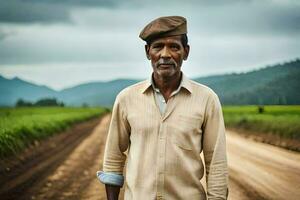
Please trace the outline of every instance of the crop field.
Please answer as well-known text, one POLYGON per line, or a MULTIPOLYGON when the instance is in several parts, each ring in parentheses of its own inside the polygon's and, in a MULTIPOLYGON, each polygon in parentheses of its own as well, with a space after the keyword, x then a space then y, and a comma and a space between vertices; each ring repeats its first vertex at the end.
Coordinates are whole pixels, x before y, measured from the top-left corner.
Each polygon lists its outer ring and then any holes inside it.
MULTIPOLYGON (((0 158, 4 157, 8 155, 17 153, 33 142, 50 136, 63 130, 75 123, 83 121, 103 114, 106 110, 102 108, 73 108, 51 107, 33 107, 29 108, 0 108, 0 158)), ((264 106, 261 113, 258 112, 258 106, 223 106, 223 110, 226 127, 231 128, 237 128, 252 131, 259 133, 266 133, 278 135, 283 138, 300 140, 300 106, 264 106)))
POLYGON ((258 106, 224 106, 223 109, 225 123, 227 127, 238 128, 242 129, 256 132, 261 133, 266 133, 278 135, 283 138, 293 139, 300 140, 300 106, 264 106, 263 110, 260 114, 258 106))
POLYGON ((83 121, 91 118, 99 116, 105 112, 106 110, 102 108, 74 108, 52 107, 25 107, 23 108, 0 108, 0 158, 12 154, 17 153, 33 142, 47 137, 56 133, 64 130, 71 125, 75 123, 83 121))

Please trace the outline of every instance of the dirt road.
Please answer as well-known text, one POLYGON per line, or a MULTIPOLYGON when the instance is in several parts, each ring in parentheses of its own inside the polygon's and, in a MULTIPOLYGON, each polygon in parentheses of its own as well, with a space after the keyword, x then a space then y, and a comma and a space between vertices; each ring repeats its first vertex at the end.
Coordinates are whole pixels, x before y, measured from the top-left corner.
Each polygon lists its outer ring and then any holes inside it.
MULTIPOLYGON (((229 199, 236 200, 259 199, 300 199, 300 154, 290 152, 268 145, 254 142, 243 138, 232 132, 228 132, 227 136, 228 150, 228 157, 230 172, 230 179, 229 188, 230 192, 229 199)), ((104 186, 97 180, 95 174, 102 164, 103 153, 110 117, 107 115, 101 119, 100 123, 94 128, 88 136, 81 140, 72 151, 63 158, 58 165, 53 166, 49 164, 50 171, 44 172, 45 176, 41 176, 39 180, 22 185, 23 188, 18 187, 14 188, 14 197, 5 196, 1 195, 1 185, 0 192, 1 199, 30 199, 43 200, 47 199, 60 200, 74 200, 78 199, 99 200, 106 199, 104 186)))
POLYGON ((230 171, 230 199, 278 199, 295 200, 300 199, 300 154, 279 148, 266 144, 260 143, 244 138, 233 132, 228 131, 227 136, 228 162, 230 171))

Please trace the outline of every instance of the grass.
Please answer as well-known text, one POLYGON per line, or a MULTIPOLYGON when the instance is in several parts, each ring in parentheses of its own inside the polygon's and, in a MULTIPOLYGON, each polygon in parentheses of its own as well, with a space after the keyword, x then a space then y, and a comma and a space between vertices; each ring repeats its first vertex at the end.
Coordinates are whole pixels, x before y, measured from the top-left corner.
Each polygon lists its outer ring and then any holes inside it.
MULTIPOLYGON (((32 108, 0 108, 0 158, 10 155, 18 153, 36 140, 40 140, 62 131, 74 124, 100 115, 108 110, 101 108, 73 108, 51 107, 32 108)), ((285 138, 300 140, 300 106, 264 106, 264 112, 259 114, 257 106, 224 106, 223 109, 225 123, 227 127, 237 128, 252 131, 259 133, 266 133, 279 135, 280 137, 285 138)))
POLYGON ((278 135, 283 138, 293 139, 300 140, 300 106, 264 106, 264 112, 260 113, 258 111, 258 106, 224 106, 223 109, 225 123, 227 127, 238 128, 256 132, 259 133, 265 133, 278 135))
POLYGON ((75 108, 53 107, 33 107, 29 108, 23 107, 25 108, 0 108, 0 159, 9 155, 16 154, 32 143, 36 140, 40 140, 62 131, 69 127, 73 124, 93 118, 99 116, 107 111, 102 108, 75 108))

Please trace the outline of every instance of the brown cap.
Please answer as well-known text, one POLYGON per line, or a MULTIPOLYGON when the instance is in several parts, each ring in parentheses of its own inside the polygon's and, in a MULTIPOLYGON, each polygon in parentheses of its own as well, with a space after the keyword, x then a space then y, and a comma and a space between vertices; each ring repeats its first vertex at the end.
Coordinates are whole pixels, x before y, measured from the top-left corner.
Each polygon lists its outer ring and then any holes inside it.
POLYGON ((155 38, 170 36, 180 35, 188 33, 187 32, 187 23, 185 18, 180 16, 164 16, 166 17, 161 17, 154 20, 149 23, 141 32, 139 36, 142 40, 147 41, 151 40, 155 38))

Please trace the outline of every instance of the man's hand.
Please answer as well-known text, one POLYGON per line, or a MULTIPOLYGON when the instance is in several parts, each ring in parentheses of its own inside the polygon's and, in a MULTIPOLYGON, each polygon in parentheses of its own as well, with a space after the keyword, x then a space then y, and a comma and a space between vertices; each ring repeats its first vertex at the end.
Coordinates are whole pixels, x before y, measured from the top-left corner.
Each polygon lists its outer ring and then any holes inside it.
POLYGON ((107 199, 110 200, 118 200, 118 198, 120 190, 120 186, 116 186, 105 184, 107 199))

